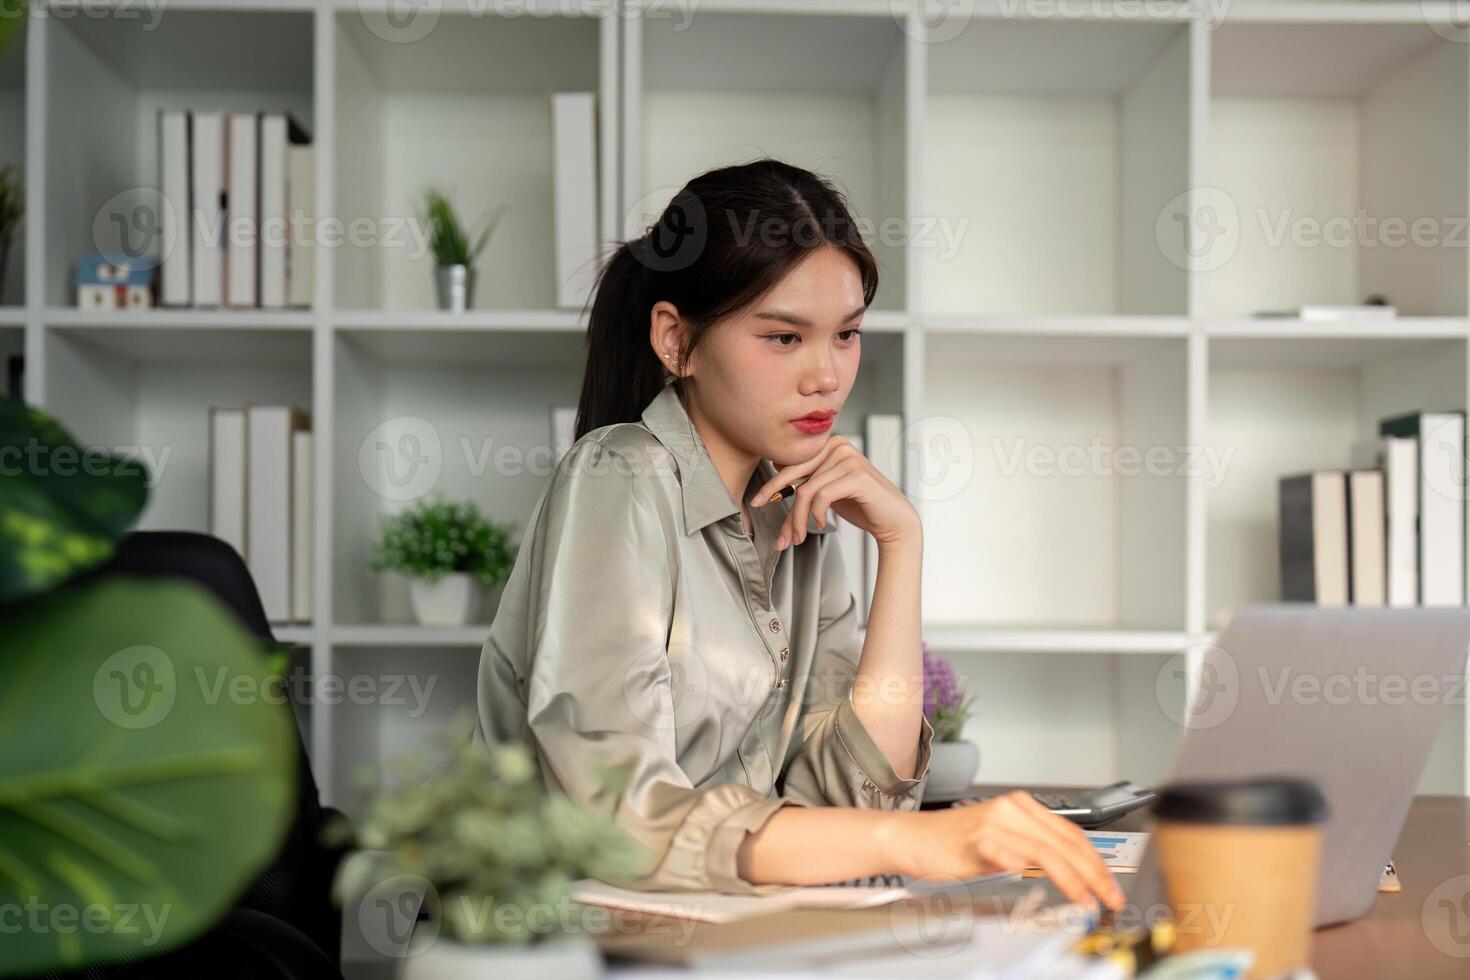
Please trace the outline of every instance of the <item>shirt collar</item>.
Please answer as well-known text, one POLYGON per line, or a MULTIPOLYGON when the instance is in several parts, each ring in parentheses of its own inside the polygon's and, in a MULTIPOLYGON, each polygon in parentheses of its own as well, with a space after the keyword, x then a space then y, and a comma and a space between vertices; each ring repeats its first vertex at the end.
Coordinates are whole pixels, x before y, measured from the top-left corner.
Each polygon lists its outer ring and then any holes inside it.
MULTIPOLYGON (((641 417, 647 428, 674 457, 679 468, 687 533, 693 533, 717 521, 740 514, 739 505, 732 499, 716 468, 703 440, 679 399, 675 385, 668 382, 644 410, 641 417)), ((773 534, 791 507, 791 499, 752 509, 752 520, 765 521, 773 534)), ((776 468, 768 459, 760 459, 745 492, 751 493, 775 476, 776 468)), ((814 516, 809 516, 808 533, 825 533, 833 526, 818 527, 814 516)))

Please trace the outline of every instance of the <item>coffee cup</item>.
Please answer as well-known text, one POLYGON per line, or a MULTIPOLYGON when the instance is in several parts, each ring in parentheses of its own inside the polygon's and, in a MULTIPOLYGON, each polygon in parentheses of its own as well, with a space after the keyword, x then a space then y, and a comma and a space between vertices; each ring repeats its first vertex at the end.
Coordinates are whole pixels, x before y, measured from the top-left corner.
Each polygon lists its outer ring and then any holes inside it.
POLYGON ((1290 777, 1240 780, 1180 782, 1162 786, 1153 810, 1156 819, 1153 840, 1175 924, 1175 953, 1213 947, 1250 949, 1255 955, 1249 976, 1264 979, 1308 965, 1314 923, 1323 821, 1327 818, 1327 803, 1315 783, 1290 777))

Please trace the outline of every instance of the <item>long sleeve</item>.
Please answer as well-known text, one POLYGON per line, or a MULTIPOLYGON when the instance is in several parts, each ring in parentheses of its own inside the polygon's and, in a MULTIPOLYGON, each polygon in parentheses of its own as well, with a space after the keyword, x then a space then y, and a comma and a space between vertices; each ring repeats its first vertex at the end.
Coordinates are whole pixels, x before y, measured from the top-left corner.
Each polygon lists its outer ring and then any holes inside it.
POLYGON ((736 855, 746 833, 758 830, 782 805, 801 805, 731 782, 696 788, 677 762, 675 689, 667 649, 676 568, 672 537, 679 522, 633 472, 636 463, 620 452, 593 439, 574 448, 560 469, 532 526, 524 641, 532 655, 524 690, 527 729, 548 787, 593 810, 611 815, 651 856, 643 877, 616 882, 627 887, 660 890, 704 890, 760 895, 785 886, 751 884, 738 876, 736 855), (614 770, 622 786, 604 786, 601 775, 614 770))
POLYGON ((903 779, 863 724, 853 704, 853 687, 862 651, 856 600, 848 583, 836 533, 821 535, 823 551, 817 638, 807 703, 799 739, 793 739, 781 787, 782 796, 811 804, 894 810, 918 810, 926 780, 934 732, 928 719, 921 716, 916 776, 903 779))

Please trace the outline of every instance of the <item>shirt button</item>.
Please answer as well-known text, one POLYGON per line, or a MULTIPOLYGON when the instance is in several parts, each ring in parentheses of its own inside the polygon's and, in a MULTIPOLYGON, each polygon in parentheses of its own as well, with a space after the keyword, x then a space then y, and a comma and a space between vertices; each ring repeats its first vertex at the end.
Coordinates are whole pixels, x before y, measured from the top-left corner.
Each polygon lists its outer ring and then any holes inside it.
POLYGON ((789 654, 789 648, 783 647, 780 651, 779 655, 782 662, 787 661, 789 654))
POLYGON ((779 632, 782 627, 778 618, 774 618, 770 620, 769 627, 770 631, 774 633, 779 632))
POLYGON ((778 689, 783 689, 788 686, 789 678, 783 676, 776 685, 778 689))

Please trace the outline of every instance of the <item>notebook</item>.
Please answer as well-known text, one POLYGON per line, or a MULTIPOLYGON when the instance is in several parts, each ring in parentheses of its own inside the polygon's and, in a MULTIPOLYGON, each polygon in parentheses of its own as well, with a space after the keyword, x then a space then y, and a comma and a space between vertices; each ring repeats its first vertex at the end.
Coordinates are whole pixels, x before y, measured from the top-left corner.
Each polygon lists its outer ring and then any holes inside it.
POLYGON ((1076 905, 1047 903, 1048 885, 1016 882, 998 885, 994 902, 975 902, 969 915, 950 902, 905 901, 877 909, 792 908, 727 923, 645 918, 632 930, 623 927, 594 935, 613 975, 622 972, 619 961, 641 961, 709 971, 778 970, 794 975, 819 970, 826 975, 875 976, 964 976, 977 980, 1046 976, 1049 966, 1066 956, 1074 940, 1094 927, 1096 916, 1076 905))

